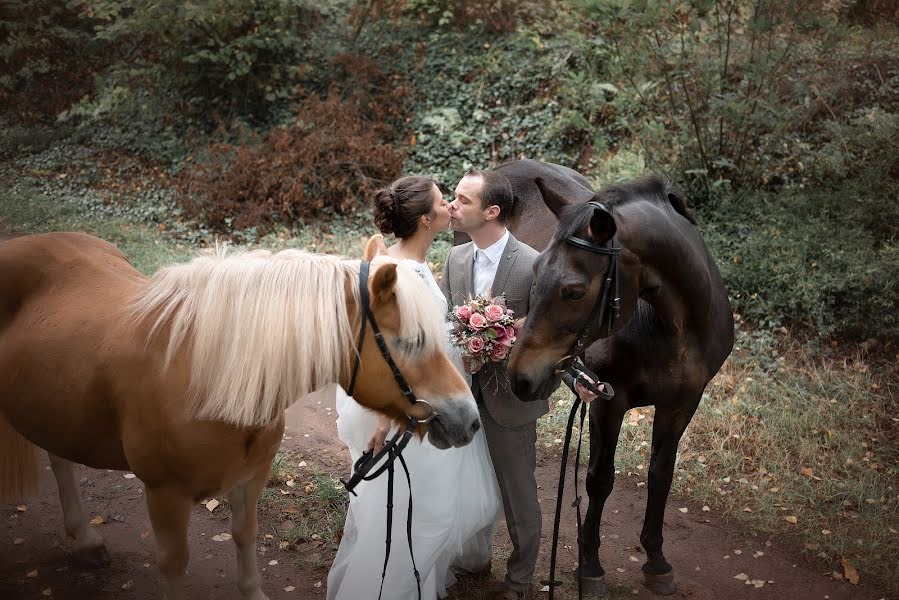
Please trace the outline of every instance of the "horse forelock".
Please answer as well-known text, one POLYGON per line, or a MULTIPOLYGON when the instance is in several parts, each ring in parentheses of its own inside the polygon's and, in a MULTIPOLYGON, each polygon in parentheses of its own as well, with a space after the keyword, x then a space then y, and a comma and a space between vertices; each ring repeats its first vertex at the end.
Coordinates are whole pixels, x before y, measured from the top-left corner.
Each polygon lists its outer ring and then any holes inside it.
MULTIPOLYGON (((348 299, 359 308, 358 276, 360 262, 294 250, 275 253, 263 250, 229 252, 222 247, 184 264, 164 268, 155 274, 132 308, 137 319, 152 321, 148 341, 167 327, 169 332, 165 361, 166 369, 177 359, 182 345, 188 345, 191 376, 191 406, 195 417, 220 420, 242 426, 256 426, 268 422, 301 397, 340 379, 350 369, 359 314, 348 317, 348 299)), ((434 303, 425 301, 433 296, 414 271, 400 264, 395 294, 400 318, 399 336, 413 339, 424 336, 418 351, 432 350, 440 344, 442 316, 434 303)), ((375 270, 385 261, 376 261, 375 270)))

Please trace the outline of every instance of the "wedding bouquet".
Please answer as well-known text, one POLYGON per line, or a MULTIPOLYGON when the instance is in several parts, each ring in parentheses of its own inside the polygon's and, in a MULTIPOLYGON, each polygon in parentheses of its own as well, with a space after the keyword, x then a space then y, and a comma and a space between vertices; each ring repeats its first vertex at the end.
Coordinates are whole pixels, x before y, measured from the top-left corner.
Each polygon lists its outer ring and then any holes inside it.
POLYGON ((524 318, 516 320, 512 310, 506 307, 504 294, 495 297, 478 296, 459 306, 454 306, 447 317, 452 326, 450 333, 450 343, 460 348, 465 369, 469 373, 476 373, 488 362, 498 363, 505 360, 524 322, 524 318))

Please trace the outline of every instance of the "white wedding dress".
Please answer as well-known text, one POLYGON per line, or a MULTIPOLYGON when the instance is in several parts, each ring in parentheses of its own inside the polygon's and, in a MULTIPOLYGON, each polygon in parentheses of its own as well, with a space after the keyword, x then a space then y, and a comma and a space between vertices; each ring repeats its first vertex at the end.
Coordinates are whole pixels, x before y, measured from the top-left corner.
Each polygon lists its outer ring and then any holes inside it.
MULTIPOLYGON (((477 571, 491 558, 493 529, 501 507, 500 494, 482 428, 470 444, 461 448, 437 449, 425 438, 421 443, 414 437, 403 452, 410 473, 413 496, 412 539, 415 562, 421 576, 422 600, 434 600, 446 597, 448 588, 456 581, 453 571, 477 571)), ((387 472, 374 480, 362 482, 356 489, 357 496, 351 495, 342 539, 327 581, 327 600, 377 600, 385 552, 386 526, 387 472)), ((406 531, 409 490, 401 464, 395 463, 392 542, 382 600, 414 600, 417 596, 406 531)), ((338 435, 347 445, 354 463, 365 449, 376 424, 376 415, 356 402, 337 386, 336 408, 338 435)), ((444 308, 446 301, 427 264, 407 260, 427 282, 444 308)), ((461 358, 447 343, 447 352, 462 373, 461 358)))

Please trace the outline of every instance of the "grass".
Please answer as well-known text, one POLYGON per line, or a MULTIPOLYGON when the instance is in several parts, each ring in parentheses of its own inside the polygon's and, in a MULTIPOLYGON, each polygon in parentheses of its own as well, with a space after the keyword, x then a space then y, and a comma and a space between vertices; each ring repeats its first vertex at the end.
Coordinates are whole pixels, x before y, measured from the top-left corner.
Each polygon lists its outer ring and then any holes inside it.
POLYGON ((280 541, 292 545, 308 542, 338 543, 341 535, 348 503, 348 495, 340 482, 319 466, 296 460, 285 451, 280 450, 273 461, 270 481, 260 497, 259 506, 262 511, 273 511, 279 513, 284 520, 275 534, 280 541))

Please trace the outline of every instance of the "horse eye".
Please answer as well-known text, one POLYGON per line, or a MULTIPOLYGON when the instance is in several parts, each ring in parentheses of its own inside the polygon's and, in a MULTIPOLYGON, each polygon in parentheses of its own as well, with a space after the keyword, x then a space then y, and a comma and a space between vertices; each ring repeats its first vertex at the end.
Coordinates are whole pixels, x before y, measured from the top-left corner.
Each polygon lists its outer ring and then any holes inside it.
POLYGON ((561 292, 563 300, 570 301, 576 301, 581 299, 585 296, 586 292, 586 288, 578 286, 579 287, 566 287, 562 288, 561 292))

